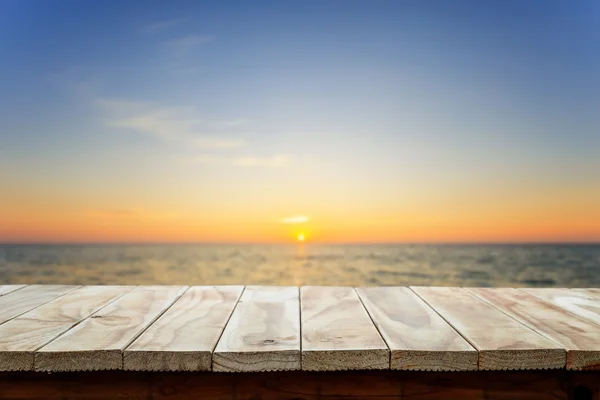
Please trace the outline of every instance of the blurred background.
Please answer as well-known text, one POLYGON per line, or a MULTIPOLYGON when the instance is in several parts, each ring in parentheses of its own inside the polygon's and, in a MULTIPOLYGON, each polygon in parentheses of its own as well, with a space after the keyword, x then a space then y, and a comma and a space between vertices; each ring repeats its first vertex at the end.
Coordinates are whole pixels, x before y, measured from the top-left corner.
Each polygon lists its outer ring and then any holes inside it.
POLYGON ((600 4, 596 0, 415 1, 143 1, 3 0, 0 4, 0 283, 160 283, 205 284, 551 286, 600 287, 600 4))

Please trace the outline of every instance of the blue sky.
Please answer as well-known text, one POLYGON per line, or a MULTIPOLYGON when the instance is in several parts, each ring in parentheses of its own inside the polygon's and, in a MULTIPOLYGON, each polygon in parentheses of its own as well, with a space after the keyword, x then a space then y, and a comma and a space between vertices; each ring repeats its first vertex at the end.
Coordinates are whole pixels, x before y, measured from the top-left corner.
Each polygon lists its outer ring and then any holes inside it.
MULTIPOLYGON (((217 211, 232 216, 231 226, 249 225, 248 214, 266 219, 298 214, 345 217, 349 230, 406 216, 437 213, 443 226, 445 213, 473 211, 473 219, 490 214, 489 202, 499 202, 495 210, 519 218, 540 206, 550 216, 560 203, 600 218, 600 210, 587 202, 599 198, 600 138, 600 3, 596 1, 314 1, 294 2, 168 1, 3 1, 0 7, 0 181, 11 195, 0 203, 7 221, 0 220, 0 237, 14 234, 21 215, 37 215, 50 225, 49 212, 83 223, 81 215, 142 210, 149 215, 181 215, 203 222, 217 211), (548 204, 549 194, 572 192, 573 196, 548 204)), ((228 226, 225 216, 208 224, 228 226)), ((596 234, 580 227, 585 235, 596 234)))

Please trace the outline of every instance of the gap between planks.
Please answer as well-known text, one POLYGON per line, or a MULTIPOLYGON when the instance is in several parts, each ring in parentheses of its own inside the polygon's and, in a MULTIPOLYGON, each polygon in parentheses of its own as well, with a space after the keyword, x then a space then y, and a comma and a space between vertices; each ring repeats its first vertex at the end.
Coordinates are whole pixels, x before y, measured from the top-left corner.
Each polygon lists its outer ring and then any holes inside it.
POLYGON ((457 371, 478 370, 478 353, 462 336, 426 303, 407 287, 370 287, 356 289, 362 302, 380 333, 391 351, 390 369, 407 370, 436 371, 457 371))
POLYGON ((566 368, 574 370, 593 370, 600 369, 600 326, 570 313, 562 308, 538 298, 521 290, 509 288, 492 289, 482 288, 468 289, 473 294, 541 335, 565 348, 567 352, 566 368))
POLYGON ((523 291, 538 298, 561 308, 574 315, 600 325, 600 293, 587 289, 574 289, 552 288, 520 288, 519 290, 523 291))
POLYGON ((184 294, 124 350, 124 370, 157 371, 211 371, 212 354, 232 313, 244 288, 243 286, 197 286, 191 288, 184 294))
POLYGON ((293 370, 299 370, 301 365, 299 295, 299 287, 253 286, 247 286, 240 298, 227 323, 212 355, 212 365, 213 371, 227 372, 247 372, 293 370))
POLYGON ((119 286, 84 286, 57 298, 43 305, 12 319, 4 324, 0 325, 0 371, 25 371, 34 369, 34 352, 43 346, 58 338, 64 333, 123 295, 134 288, 133 287, 119 286))
POLYGON ((15 291, 23 288, 27 286, 28 285, 0 285, 0 296, 3 296, 7 294, 11 293, 15 291))
POLYGON ((302 369, 310 371, 331 371, 365 369, 390 369, 390 350, 380 334, 354 288, 348 287, 303 286, 300 291, 301 302, 302 348, 302 369))
POLYGON ((0 297, 0 325, 10 320, 36 308, 77 289, 82 286, 62 285, 31 285, 24 288, 19 289, 0 297))
MULTIPOLYGON (((304 295, 296 289, 295 300, 291 307, 282 307, 286 300, 279 300, 279 305, 273 308, 274 299, 267 301, 259 295, 246 311, 237 311, 241 307, 246 307, 242 298, 230 302, 231 308, 228 315, 219 313, 221 322, 212 336, 215 345, 211 352, 210 347, 191 349, 192 356, 184 350, 168 350, 161 354, 160 345, 167 349, 174 344, 155 339, 161 337, 160 324, 172 317, 177 319, 177 308, 184 305, 180 302, 187 293, 185 289, 169 303, 160 307, 154 318, 130 328, 128 340, 120 342, 120 347, 107 349, 65 350, 64 357, 79 357, 81 352, 90 352, 78 363, 62 359, 55 370, 115 369, 174 370, 207 370, 211 361, 215 371, 252 371, 285 369, 328 370, 361 369, 434 369, 461 370, 474 369, 473 356, 478 357, 479 369, 563 368, 566 361, 568 369, 595 368, 600 350, 596 347, 587 346, 591 356, 582 365, 567 362, 564 346, 553 339, 548 331, 543 332, 551 322, 546 322, 538 329, 501 310, 465 289, 453 288, 365 288, 303 287, 304 295), (252 331, 246 327, 240 331, 241 324, 233 316, 237 313, 248 314, 243 317, 249 326, 258 321, 263 324, 277 314, 273 309, 288 310, 283 314, 296 315, 298 322, 296 336, 299 344, 286 354, 283 368, 278 364, 275 347, 265 346, 265 340, 276 342, 287 336, 252 331), (242 349, 235 354, 233 347, 217 352, 221 343, 231 342, 230 324, 235 332, 250 340, 262 338, 262 349, 255 352, 242 349), (502 342, 502 338, 498 336, 489 320, 502 322, 497 325, 510 330, 515 338, 522 339, 521 335, 534 340, 524 341, 530 348, 518 348, 524 344, 506 343, 502 346, 485 346, 495 340, 502 342), (432 352, 418 348, 418 340, 428 340, 424 332, 436 330, 437 323, 445 338, 432 352), (136 360, 131 358, 132 364, 126 366, 127 354, 141 355, 147 349, 150 360, 136 360), (381 346, 370 348, 357 340, 357 336, 380 342, 381 346), (222 361, 232 355, 244 359, 243 366, 224 365, 232 360, 222 361), (467 346, 461 349, 445 348, 445 339, 467 346), (480 333, 474 331, 483 324, 489 326, 484 334, 493 338, 482 339, 480 333), (432 292, 451 290, 439 300, 431 300, 432 292), (330 317, 310 316, 315 307, 330 317), (393 294, 368 297, 367 293, 379 291, 393 294), (409 315, 395 314, 401 304, 409 315), (315 332, 321 335, 316 345, 306 338, 313 340, 315 332), (467 293, 466 302, 456 301, 457 292, 459 299, 467 293), (487 318, 468 318, 473 311, 478 315, 487 318), (319 361, 311 363, 311 356, 321 357, 319 361), (462 361, 453 360, 454 356, 467 357, 462 361), (424 358, 410 358, 411 352, 424 358), (357 335, 363 328, 368 334, 357 335), (261 305, 272 311, 260 310, 261 305), (402 336, 397 333, 406 328, 402 336), (205 356, 200 362, 200 352, 205 356), (531 332, 540 337, 530 336, 531 332), (343 308, 355 310, 349 312, 343 308), (149 349, 143 346, 156 347, 149 349), (364 357, 356 357, 362 353, 364 357)), ((49 294, 45 294, 33 304, 19 294, 25 291, 42 293, 52 287, 48 286, 35 285, 18 288, 0 297, 0 304, 11 304, 21 310, 30 307, 16 316, 35 311, 35 309, 70 293, 78 287, 62 287, 71 289, 48 300, 49 294), (12 297, 13 301, 7 303, 6 299, 12 297)), ((39 361, 58 354, 51 349, 55 342, 63 342, 66 335, 71 342, 78 337, 71 337, 82 325, 97 324, 97 319, 116 320, 128 312, 126 308, 103 315, 108 304, 96 311, 98 318, 86 317, 39 350, 35 358, 39 361)), ((587 295, 592 305, 598 305, 594 300, 600 294, 591 290, 587 295)), ((250 287, 253 291, 275 290, 282 287, 250 287)), ((561 307, 569 319, 582 320, 572 312, 561 307)), ((195 319, 180 310, 180 318, 189 321, 195 319)), ((535 300, 545 304, 545 300, 527 295, 535 300)), ((528 289, 512 289, 525 294, 528 289)), ((43 362, 35 369, 44 370, 43 362)), ((571 346, 568 350, 575 354, 576 349, 571 346)), ((117 303, 124 295, 110 304, 117 303)), ((579 292, 569 290, 566 294, 579 292)), ((6 310, 0 308, 0 314, 6 310)), ((153 288, 141 286, 142 289, 153 288)))
POLYGON ((516 370, 539 369, 553 369, 564 368, 566 363, 566 352, 564 348, 467 291, 461 288, 453 287, 409 287, 426 302, 474 347, 478 350, 478 370, 516 370))
POLYGON ((97 313, 91 318, 87 319, 37 351, 35 355, 35 369, 39 371, 79 371, 113 369, 123 369, 123 351, 127 347, 155 321, 187 290, 187 286, 139 286, 119 298, 97 313))

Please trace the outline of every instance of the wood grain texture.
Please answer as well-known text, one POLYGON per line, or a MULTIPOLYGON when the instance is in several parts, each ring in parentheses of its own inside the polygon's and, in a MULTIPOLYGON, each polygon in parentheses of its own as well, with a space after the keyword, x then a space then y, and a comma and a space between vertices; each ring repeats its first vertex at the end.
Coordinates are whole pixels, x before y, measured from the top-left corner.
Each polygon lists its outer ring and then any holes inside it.
POLYGON ((390 355, 389 350, 353 288, 343 287, 329 287, 307 286, 301 288, 302 348, 302 370, 325 371, 364 369, 390 369, 390 355))
POLYGON ((78 325, 47 345, 36 351, 34 368, 38 371, 74 371, 112 369, 122 369, 123 365, 122 351, 149 325, 153 322, 184 293, 187 287, 177 286, 143 286, 138 287, 121 297, 78 325))
POLYGON ((479 370, 511 370, 564 368, 566 361, 566 352, 564 348, 535 332, 496 308, 463 289, 446 287, 410 287, 479 351, 479 370))
POLYGON ((289 370, 300 370, 300 331, 299 292, 297 287, 248 286, 242 295, 219 341, 213 354, 213 371, 239 372, 289 370))
POLYGON ((17 317, 0 326, 0 371, 34 370, 34 352, 57 337, 113 300, 132 289, 132 287, 118 286, 88 286, 82 287, 17 317))
POLYGON ((17 290, 24 288, 27 285, 0 285, 0 296, 2 296, 17 290))
POLYGON ((405 287, 371 287, 357 289, 360 298, 391 351, 391 368, 405 370, 459 371, 478 370, 478 352, 442 318, 411 290, 405 287))
POLYGON ((80 286, 60 285, 32 285, 12 292, 0 297, 0 325, 9 320, 63 295, 78 288, 80 286))
POLYGON ((573 314, 600 325, 600 294, 588 290, 557 288, 523 288, 522 290, 536 297, 560 307, 573 314))
POLYGON ((558 344, 567 350, 567 357, 566 368, 575 370, 584 369, 600 369, 600 326, 571 314, 563 309, 517 289, 507 288, 496 289, 478 288, 469 290, 473 293, 530 328, 558 344))
POLYGON ((211 369, 212 353, 243 290, 244 286, 201 286, 190 288, 178 301, 124 351, 124 369, 128 370, 161 371, 207 371, 211 369))

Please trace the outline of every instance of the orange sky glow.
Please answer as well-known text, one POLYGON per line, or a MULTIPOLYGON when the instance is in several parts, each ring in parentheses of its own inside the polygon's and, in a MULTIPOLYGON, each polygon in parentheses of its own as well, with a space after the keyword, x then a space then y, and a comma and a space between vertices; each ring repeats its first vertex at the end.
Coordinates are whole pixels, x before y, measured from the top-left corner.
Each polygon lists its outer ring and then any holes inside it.
POLYGON ((600 239, 600 205, 589 191, 586 198, 582 193, 574 195, 558 195, 541 202, 539 196, 512 202, 507 198, 489 204, 482 198, 466 203, 459 202, 463 195, 442 197, 425 203, 369 206, 358 204, 322 204, 311 213, 295 214, 278 210, 277 204, 272 204, 272 211, 267 207, 222 207, 214 206, 205 211, 199 209, 145 209, 141 208, 89 209, 82 205, 37 201, 8 204, 0 203, 5 211, 0 219, 0 242, 23 243, 138 243, 142 242, 173 243, 201 242, 220 243, 296 243, 299 234, 304 234, 306 243, 475 242, 594 242, 600 239))

